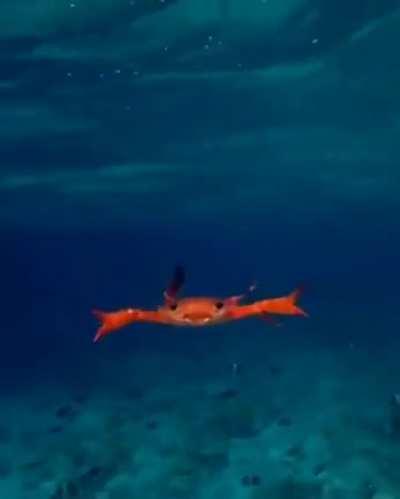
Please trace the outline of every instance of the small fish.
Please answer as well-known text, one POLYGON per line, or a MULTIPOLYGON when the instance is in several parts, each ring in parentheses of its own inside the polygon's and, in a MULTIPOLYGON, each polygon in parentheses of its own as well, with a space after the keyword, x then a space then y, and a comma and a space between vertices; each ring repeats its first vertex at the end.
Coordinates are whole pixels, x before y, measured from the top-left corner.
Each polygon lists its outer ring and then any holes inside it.
MULTIPOLYGON (((179 293, 185 281, 185 273, 182 266, 177 266, 172 279, 164 294, 164 304, 155 310, 147 310, 135 308, 129 308, 108 312, 96 309, 91 311, 101 324, 94 338, 95 343, 107 335, 124 327, 136 322, 147 323, 153 323, 174 326, 182 326, 201 327, 215 325, 252 317, 257 317, 264 320, 268 317, 276 315, 293 316, 309 316, 306 312, 296 304, 302 292, 300 288, 283 297, 255 301, 249 304, 240 304, 247 294, 232 296, 224 298, 202 297, 195 297, 179 298, 179 293)), ((249 288, 249 292, 254 291, 255 286, 253 285, 249 288)))

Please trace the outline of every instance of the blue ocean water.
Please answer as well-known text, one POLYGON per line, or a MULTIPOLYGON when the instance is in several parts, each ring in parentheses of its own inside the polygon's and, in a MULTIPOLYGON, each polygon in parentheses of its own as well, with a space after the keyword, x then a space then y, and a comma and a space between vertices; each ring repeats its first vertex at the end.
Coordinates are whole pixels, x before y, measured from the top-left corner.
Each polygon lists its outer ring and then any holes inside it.
POLYGON ((400 41, 400 4, 398 0, 102 0, 49 1, 3 0, 0 6, 0 133, 1 315, 2 347, 0 351, 0 499, 400 499, 400 483, 399 256, 399 140, 400 72, 396 47, 400 41), (176 265, 185 267, 184 296, 227 297, 245 292, 254 281, 258 286, 247 301, 284 296, 302 284, 301 305, 310 317, 279 317, 279 324, 255 318, 210 327, 184 328, 153 324, 132 324, 94 344, 93 339, 99 325, 91 309, 158 308, 176 265))

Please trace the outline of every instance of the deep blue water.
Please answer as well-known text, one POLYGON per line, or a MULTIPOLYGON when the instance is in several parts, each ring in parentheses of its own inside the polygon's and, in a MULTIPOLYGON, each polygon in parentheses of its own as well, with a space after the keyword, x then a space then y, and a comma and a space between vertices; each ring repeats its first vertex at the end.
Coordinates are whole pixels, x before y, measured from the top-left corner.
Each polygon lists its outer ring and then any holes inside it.
POLYGON ((0 427, 0 499, 133 499, 296 498, 400 499, 400 433, 399 308, 400 200, 399 147, 400 71, 396 48, 400 42, 400 3, 395 0, 174 0, 156 2, 115 0, 63 2, 4 0, 0 8, 0 141, 1 309, 0 389, 2 393, 0 427), (186 267, 185 295, 227 296, 243 292, 256 280, 255 299, 285 295, 301 283, 305 284, 301 304, 311 317, 285 319, 281 329, 255 319, 211 328, 180 330, 169 326, 133 325, 97 344, 92 342, 97 326, 90 309, 155 308, 162 302, 162 294, 177 263, 186 267))

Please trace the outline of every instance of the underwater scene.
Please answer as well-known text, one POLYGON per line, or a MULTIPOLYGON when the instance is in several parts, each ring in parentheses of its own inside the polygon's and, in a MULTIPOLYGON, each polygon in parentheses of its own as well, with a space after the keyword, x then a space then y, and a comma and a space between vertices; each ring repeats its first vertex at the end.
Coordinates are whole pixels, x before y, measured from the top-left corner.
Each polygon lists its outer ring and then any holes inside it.
POLYGON ((0 4, 0 258, 1 273, 0 426, 0 499, 400 499, 400 61, 400 0, 2 0, 0 4))

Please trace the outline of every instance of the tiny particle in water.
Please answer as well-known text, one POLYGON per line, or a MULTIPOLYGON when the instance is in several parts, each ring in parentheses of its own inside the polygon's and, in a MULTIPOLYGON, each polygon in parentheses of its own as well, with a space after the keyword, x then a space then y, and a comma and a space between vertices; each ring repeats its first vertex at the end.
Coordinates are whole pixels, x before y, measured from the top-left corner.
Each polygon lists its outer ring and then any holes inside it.
POLYGON ((74 3, 70 3, 70 8, 75 8, 76 6, 76 4, 74 3))
POLYGON ((318 38, 314 38, 312 41, 312 44, 316 44, 320 41, 319 40, 318 38))
POLYGON ((209 49, 209 45, 207 44, 205 44, 204 47, 205 50, 208 50, 209 49))

